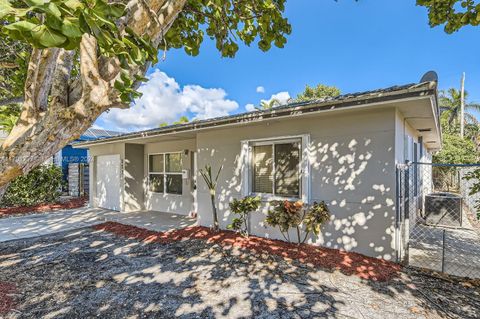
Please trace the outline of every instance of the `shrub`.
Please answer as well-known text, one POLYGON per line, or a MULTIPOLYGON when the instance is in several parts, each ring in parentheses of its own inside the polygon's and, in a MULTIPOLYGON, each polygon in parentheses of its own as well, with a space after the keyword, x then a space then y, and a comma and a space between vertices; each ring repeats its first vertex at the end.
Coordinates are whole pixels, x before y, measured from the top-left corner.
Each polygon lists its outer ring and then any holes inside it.
POLYGON ((285 239, 290 242, 289 230, 295 227, 297 234, 297 243, 304 243, 311 233, 318 237, 319 236, 322 224, 329 220, 330 214, 327 205, 323 201, 319 203, 316 202, 307 209, 305 209, 303 202, 299 201, 294 202, 286 200, 284 201, 273 201, 271 202, 273 209, 269 211, 265 222, 272 227, 278 227, 285 239), (305 225, 305 232, 303 240, 301 237, 301 226, 305 225))
POLYGON ((260 197, 252 197, 248 196, 240 200, 234 199, 229 205, 232 212, 238 216, 233 219, 231 224, 228 225, 227 228, 240 232, 243 235, 248 237, 249 233, 248 232, 248 218, 250 213, 259 209, 260 203, 260 197))
POLYGON ((305 216, 304 221, 305 227, 307 233, 304 240, 305 241, 309 233, 313 233, 317 238, 319 235, 321 230, 321 226, 330 219, 330 213, 328 208, 325 202, 321 201, 320 203, 315 202, 310 208, 305 216))
POLYGON ((53 165, 42 165, 32 170, 28 174, 18 177, 11 182, 1 201, 1 206, 29 206, 44 203, 48 203, 57 202, 61 194, 62 178, 62 169, 53 165))
POLYGON ((206 165, 204 169, 200 169, 200 173, 204 180, 209 190, 212 208, 213 220, 214 222, 213 229, 217 231, 219 230, 219 225, 218 221, 217 210, 215 201, 216 191, 217 184, 220 173, 224 166, 220 166, 220 167, 215 178, 213 178, 212 171, 212 169, 210 165, 206 165))
MULTIPOLYGON (((479 193, 480 193, 480 169, 476 169, 464 175, 464 179, 468 181, 473 181, 473 183, 470 189, 468 194, 469 196, 473 196, 479 193)), ((476 199, 478 200, 475 200, 475 206, 474 206, 477 211, 477 219, 480 220, 480 200, 476 199)))

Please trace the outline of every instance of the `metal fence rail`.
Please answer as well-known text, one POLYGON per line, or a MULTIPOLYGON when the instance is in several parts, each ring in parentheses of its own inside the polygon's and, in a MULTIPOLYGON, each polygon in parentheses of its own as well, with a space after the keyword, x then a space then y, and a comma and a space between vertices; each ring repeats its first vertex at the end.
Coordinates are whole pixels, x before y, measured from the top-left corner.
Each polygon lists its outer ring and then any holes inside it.
POLYGON ((397 244, 399 248, 399 259, 411 266, 429 269, 461 277, 480 278, 480 232, 479 213, 477 208, 480 198, 480 194, 471 194, 472 187, 480 181, 471 177, 476 170, 480 170, 480 164, 468 165, 417 163, 411 163, 397 166, 397 230, 401 234, 397 244))

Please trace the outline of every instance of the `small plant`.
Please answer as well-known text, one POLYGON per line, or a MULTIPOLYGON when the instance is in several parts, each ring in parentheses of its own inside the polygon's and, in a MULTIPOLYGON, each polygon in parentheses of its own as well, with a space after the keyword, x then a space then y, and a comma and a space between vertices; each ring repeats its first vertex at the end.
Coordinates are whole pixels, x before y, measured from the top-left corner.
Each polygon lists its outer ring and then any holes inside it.
POLYGON ((308 210, 303 221, 305 228, 306 232, 305 237, 302 242, 305 242, 311 232, 317 237, 318 237, 321 231, 321 226, 325 223, 330 219, 330 213, 328 208, 325 202, 321 201, 320 203, 314 202, 312 206, 308 210))
MULTIPOLYGON (((469 196, 471 196, 475 195, 480 192, 480 169, 476 169, 464 175, 464 179, 468 181, 473 181, 473 183, 469 191, 469 196)), ((475 206, 474 206, 477 211, 477 220, 480 220, 480 200, 477 199, 475 202, 475 206)))
POLYGON ((229 205, 232 212, 238 216, 233 219, 231 224, 229 224, 226 228, 240 232, 244 236, 249 236, 248 229, 248 218, 250 213, 259 209, 260 203, 260 197, 254 197, 248 196, 240 200, 234 199, 229 205))
POLYGON ((290 228, 297 228, 298 241, 300 244, 300 232, 299 228, 301 224, 303 219, 302 214, 304 204, 300 201, 293 202, 286 200, 284 201, 273 201, 271 202, 273 209, 269 211, 266 220, 265 220, 267 224, 273 227, 278 227, 283 236, 285 240, 291 242, 289 232, 290 228))
POLYGON ((311 233, 318 237, 320 233, 322 224, 323 224, 330 219, 330 214, 327 205, 323 201, 319 203, 315 202, 306 210, 304 203, 300 201, 293 202, 286 200, 284 201, 272 201, 273 210, 270 210, 265 221, 269 225, 273 227, 278 227, 286 241, 291 242, 289 231, 291 228, 295 228, 297 233, 297 243, 304 243, 311 233), (301 232, 302 224, 305 228, 305 233, 303 239, 301 237, 301 232))
POLYGON ((217 231, 219 227, 217 212, 215 200, 217 182, 221 171, 223 167, 223 166, 220 167, 215 178, 213 178, 212 173, 212 169, 210 165, 206 165, 204 169, 200 169, 200 173, 208 187, 209 188, 212 207, 213 218, 214 222, 213 229, 217 231))

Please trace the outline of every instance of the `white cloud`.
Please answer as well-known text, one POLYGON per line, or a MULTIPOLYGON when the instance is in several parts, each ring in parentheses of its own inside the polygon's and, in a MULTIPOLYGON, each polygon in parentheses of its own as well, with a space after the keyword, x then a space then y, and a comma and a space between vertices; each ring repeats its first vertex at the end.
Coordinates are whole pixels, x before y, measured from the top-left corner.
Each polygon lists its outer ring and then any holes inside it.
POLYGON ((277 93, 272 95, 270 99, 268 100, 261 100, 262 102, 266 102, 268 103, 274 99, 276 99, 280 104, 281 106, 289 102, 287 101, 291 98, 288 92, 284 91, 277 93))
POLYGON ((263 86, 259 86, 256 88, 256 92, 259 93, 265 93, 265 88, 263 86))
POLYGON ((262 99, 258 105, 258 106, 251 103, 245 105, 245 108, 247 112, 251 112, 257 110, 257 109, 262 102, 269 104, 272 100, 276 100, 280 103, 274 106, 278 106, 282 105, 287 104, 291 97, 290 96, 288 92, 284 91, 278 93, 274 94, 267 100, 262 99))
POLYGON ((247 112, 251 112, 256 110, 256 106, 254 104, 248 103, 250 104, 245 105, 245 108, 247 112))
POLYGON ((153 128, 164 122, 170 123, 178 119, 183 115, 192 115, 197 119, 203 119, 227 115, 239 107, 238 103, 232 100, 226 99, 227 94, 222 88, 206 88, 196 85, 185 85, 182 89, 175 79, 162 72, 157 70, 149 76, 149 81, 140 86, 139 91, 144 94, 128 109, 123 110, 117 109, 113 109, 109 112, 102 115, 99 120, 107 128, 121 130, 135 130, 153 128))

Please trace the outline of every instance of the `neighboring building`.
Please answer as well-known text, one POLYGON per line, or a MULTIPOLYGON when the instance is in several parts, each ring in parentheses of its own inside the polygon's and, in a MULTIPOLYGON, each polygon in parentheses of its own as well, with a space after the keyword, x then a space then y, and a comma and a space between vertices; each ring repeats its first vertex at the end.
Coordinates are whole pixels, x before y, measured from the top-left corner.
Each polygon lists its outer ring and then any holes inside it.
POLYGON ((117 136, 122 133, 100 129, 89 128, 78 139, 64 147, 64 148, 55 154, 50 162, 62 168, 63 178, 68 188, 70 195, 74 196, 78 196, 79 194, 78 184, 84 180, 83 174, 84 166, 88 165, 89 159, 88 149, 84 148, 73 148, 72 145, 81 142, 92 141, 96 139, 117 136), (73 176, 73 181, 70 177, 71 173, 77 171, 73 176))
POLYGON ((211 119, 78 143, 74 147, 89 148, 91 158, 90 173, 90 206, 126 211, 146 210, 186 214, 197 212, 199 225, 212 225, 212 209, 208 190, 198 170, 210 164, 215 172, 223 165, 217 188, 217 206, 221 227, 225 228, 233 218, 228 205, 233 199, 249 195, 261 195, 263 202, 261 210, 252 214, 250 219, 251 233, 260 236, 282 239, 279 231, 263 224, 271 199, 300 199, 308 203, 325 200, 332 212, 332 220, 324 227, 318 244, 328 247, 342 249, 391 260, 396 258, 400 233, 396 224, 396 165, 407 161, 429 161, 431 153, 441 147, 436 77, 431 74, 419 83, 301 103, 284 105, 273 109, 211 119))

